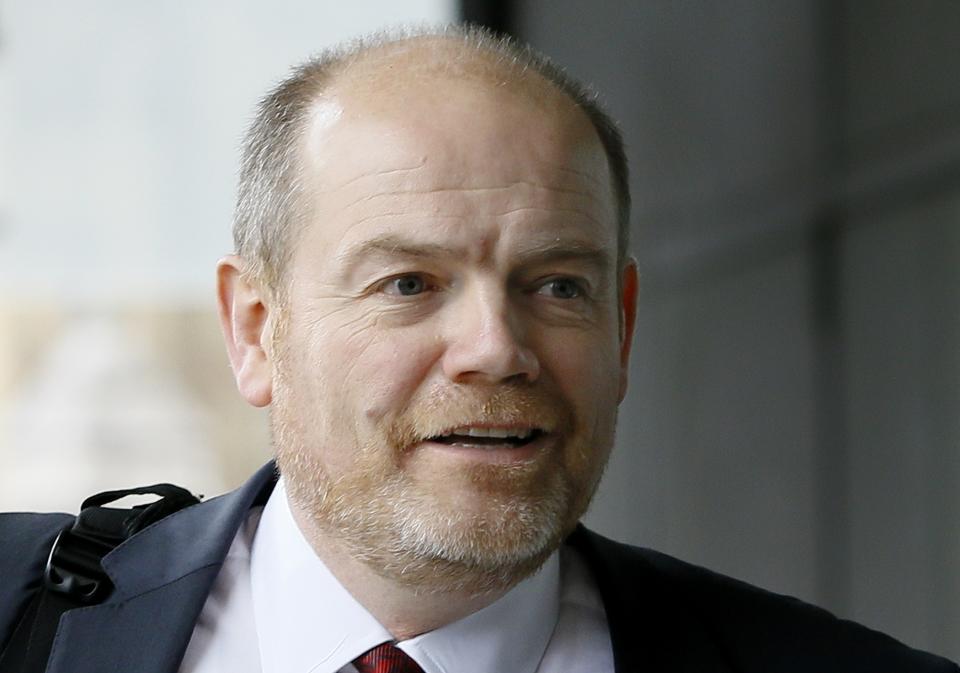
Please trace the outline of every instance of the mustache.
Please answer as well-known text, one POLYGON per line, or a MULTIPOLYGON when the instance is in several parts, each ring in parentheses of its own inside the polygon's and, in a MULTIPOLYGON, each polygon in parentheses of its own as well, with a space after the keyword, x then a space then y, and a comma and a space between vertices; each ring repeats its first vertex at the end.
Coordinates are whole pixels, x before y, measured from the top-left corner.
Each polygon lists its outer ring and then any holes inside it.
POLYGON ((401 450, 411 447, 429 438, 447 434, 455 429, 467 426, 494 427, 528 427, 551 433, 568 433, 572 430, 573 416, 569 406, 561 396, 543 387, 514 384, 503 384, 484 388, 472 386, 437 388, 411 401, 392 423, 389 434, 393 445, 401 450))

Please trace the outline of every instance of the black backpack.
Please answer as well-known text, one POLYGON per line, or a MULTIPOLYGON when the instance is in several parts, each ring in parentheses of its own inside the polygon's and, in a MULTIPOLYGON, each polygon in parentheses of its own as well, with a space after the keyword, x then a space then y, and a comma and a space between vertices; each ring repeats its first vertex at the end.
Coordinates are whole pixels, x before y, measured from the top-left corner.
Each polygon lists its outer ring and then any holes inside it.
POLYGON ((66 610, 100 603, 109 596, 114 587, 100 565, 104 556, 128 538, 172 513, 199 502, 198 498, 185 489, 169 484, 157 484, 140 488, 103 492, 86 499, 72 525, 62 530, 52 545, 40 587, 32 597, 0 656, 0 673, 42 673, 45 669, 60 617, 66 610), (128 495, 157 495, 159 500, 127 509, 105 506, 128 495))

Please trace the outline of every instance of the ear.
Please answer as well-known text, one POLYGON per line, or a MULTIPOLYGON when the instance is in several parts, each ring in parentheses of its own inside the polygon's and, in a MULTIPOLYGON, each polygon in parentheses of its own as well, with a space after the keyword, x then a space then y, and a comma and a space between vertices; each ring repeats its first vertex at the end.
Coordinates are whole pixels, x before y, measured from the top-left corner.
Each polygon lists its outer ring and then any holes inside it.
POLYGON ((627 388, 629 369, 629 361, 635 328, 639 285, 638 270, 636 260, 630 257, 623 268, 621 279, 620 312, 620 375, 619 402, 624 399, 627 388))
POLYGON ((242 275, 243 261, 235 254, 220 259, 217 266, 217 288, 219 317, 230 361, 239 392, 252 406, 261 407, 268 405, 272 398, 272 369, 269 353, 269 307, 259 288, 246 281, 242 275))

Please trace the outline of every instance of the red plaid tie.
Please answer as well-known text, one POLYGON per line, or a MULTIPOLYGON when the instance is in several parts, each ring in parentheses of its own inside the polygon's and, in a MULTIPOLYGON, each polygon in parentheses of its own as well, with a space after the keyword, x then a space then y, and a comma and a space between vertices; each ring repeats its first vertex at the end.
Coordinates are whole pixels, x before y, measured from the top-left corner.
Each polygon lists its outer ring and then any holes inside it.
POLYGON ((353 663, 359 673, 424 673, 417 663, 405 653, 391 643, 387 642, 376 647, 356 659, 353 663))

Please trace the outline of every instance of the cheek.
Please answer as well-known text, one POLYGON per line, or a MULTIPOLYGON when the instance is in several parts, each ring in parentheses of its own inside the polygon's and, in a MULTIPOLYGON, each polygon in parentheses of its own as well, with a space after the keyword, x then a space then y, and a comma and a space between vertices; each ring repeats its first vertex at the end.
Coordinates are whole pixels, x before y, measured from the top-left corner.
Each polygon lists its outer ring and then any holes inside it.
POLYGON ((543 339, 540 344, 541 364, 564 394, 576 407, 579 415, 592 409, 601 410, 611 398, 615 404, 619 386, 619 363, 616 338, 601 334, 570 331, 566 333, 543 339))
POLYGON ((574 415, 574 433, 563 457, 565 472, 583 497, 591 493, 608 459, 614 437, 619 395, 619 361, 616 354, 616 348, 599 339, 568 339, 554 346, 550 352, 552 376, 574 415))
POLYGON ((337 387, 330 392, 335 395, 347 395, 353 398, 352 404, 355 417, 363 417, 374 424, 384 419, 388 421, 401 412, 424 382, 439 359, 441 350, 440 341, 423 328, 414 327, 385 329, 372 325, 364 329, 349 332, 346 337, 335 339, 339 346, 331 353, 328 368, 334 371, 337 387))

